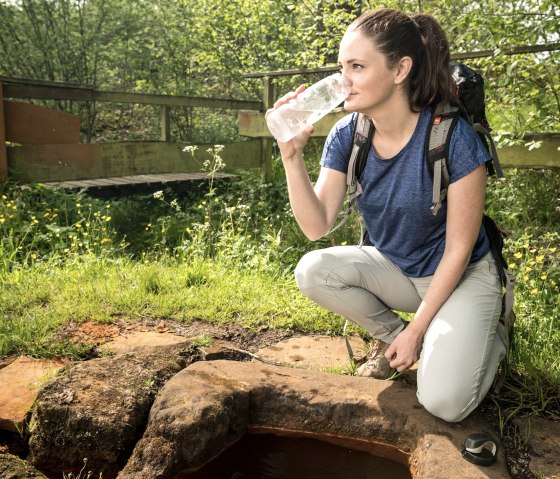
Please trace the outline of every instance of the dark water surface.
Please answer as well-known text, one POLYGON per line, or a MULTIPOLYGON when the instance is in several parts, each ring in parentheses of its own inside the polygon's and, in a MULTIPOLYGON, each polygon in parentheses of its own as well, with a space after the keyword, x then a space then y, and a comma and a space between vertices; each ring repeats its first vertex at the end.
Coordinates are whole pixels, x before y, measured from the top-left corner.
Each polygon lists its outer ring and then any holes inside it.
POLYGON ((299 437, 287 437, 270 434, 245 434, 240 440, 198 471, 184 474, 177 479, 345 479, 411 479, 411 475, 407 467, 399 462, 315 439, 299 437))

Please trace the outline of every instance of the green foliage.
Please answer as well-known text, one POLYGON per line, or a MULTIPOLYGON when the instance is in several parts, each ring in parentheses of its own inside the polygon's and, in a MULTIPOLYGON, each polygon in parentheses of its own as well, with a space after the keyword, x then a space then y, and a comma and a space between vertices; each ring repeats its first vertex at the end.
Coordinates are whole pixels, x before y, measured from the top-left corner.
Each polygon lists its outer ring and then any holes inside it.
MULTIPOLYGON (((261 99, 261 80, 242 79, 244 73, 333 65, 337 59, 338 44, 346 27, 360 12, 369 8, 392 7, 412 13, 420 11, 433 14, 446 29, 453 52, 494 51, 493 57, 467 61, 485 74, 490 116, 494 130, 517 138, 527 131, 557 131, 560 125, 560 86, 558 76, 560 52, 506 56, 507 47, 557 43, 558 10, 554 0, 490 1, 480 7, 468 1, 444 0, 339 1, 329 0, 304 0, 297 2, 270 0, 255 2, 244 0, 164 0, 159 2, 114 0, 0 0, 0 74, 11 76, 81 83, 108 90, 230 98, 261 99)), ((83 118, 84 136, 88 140, 156 139, 159 110, 150 106, 60 102, 48 102, 58 108, 80 114, 83 118)), ((188 142, 224 142, 237 138, 235 113, 222 111, 206 112, 184 107, 172 111, 172 135, 178 140, 188 142)), ((282 77, 276 80, 277 94, 282 93, 301 83, 312 83, 319 75, 282 77)))

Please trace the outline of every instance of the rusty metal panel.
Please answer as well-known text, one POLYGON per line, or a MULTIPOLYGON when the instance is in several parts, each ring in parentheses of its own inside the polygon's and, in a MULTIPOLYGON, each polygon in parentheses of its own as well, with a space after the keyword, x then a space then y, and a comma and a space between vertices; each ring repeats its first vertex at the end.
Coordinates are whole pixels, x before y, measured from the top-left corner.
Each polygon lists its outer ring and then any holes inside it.
POLYGON ((6 140, 17 143, 38 145, 45 144, 67 144, 80 142, 80 117, 41 106, 20 102, 4 101, 6 140))

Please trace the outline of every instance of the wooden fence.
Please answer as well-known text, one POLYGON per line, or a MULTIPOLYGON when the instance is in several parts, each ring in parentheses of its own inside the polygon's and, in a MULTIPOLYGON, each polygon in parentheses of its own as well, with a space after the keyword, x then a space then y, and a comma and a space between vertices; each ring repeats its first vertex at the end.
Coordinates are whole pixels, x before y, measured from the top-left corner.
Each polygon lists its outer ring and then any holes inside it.
MULTIPOLYGON (((65 186, 93 186, 92 180, 105 179, 94 183, 98 185, 134 183, 152 181, 171 181, 204 177, 201 166, 210 156, 209 151, 214 145, 197 145, 196 155, 183 151, 186 144, 172 142, 170 136, 170 108, 180 106, 207 108, 262 111, 262 102, 258 101, 112 92, 96 90, 83 85, 0 77, 0 180, 10 178, 20 182, 65 183, 65 186), (80 117, 44 107, 18 101, 13 99, 30 99, 109 102, 151 105, 159 106, 161 110, 160 120, 161 132, 160 141, 113 142, 89 144, 80 144, 80 117), (6 142, 18 144, 6 146, 6 142)), ((220 154, 228 170, 243 168, 261 168, 268 172, 270 160, 263 155, 263 139, 254 139, 243 142, 226 144, 220 154)))
MULTIPOLYGON (((270 181, 273 140, 264 121, 264 112, 275 102, 274 79, 280 76, 310 74, 326 74, 336 71, 336 67, 245 74, 244 78, 261 78, 263 82, 263 98, 259 101, 99 91, 84 85, 0 77, 0 181, 10 178, 20 182, 62 183, 67 186, 84 186, 120 184, 156 181, 171 181, 204 177, 200 167, 211 155, 206 151, 214 145, 199 145, 195 156, 184 150, 185 144, 172 142, 170 136, 170 108, 181 106, 238 110, 239 133, 252 140, 226 144, 220 154, 228 170, 243 168, 261 168, 265 181, 270 181), (76 116, 16 100, 22 99, 85 101, 127 103, 160 106, 160 141, 116 142, 80 144, 80 119, 76 116), (19 144, 6 146, 6 142, 19 144)), ((503 167, 560 168, 560 133, 538 133, 525 136, 525 143, 536 146, 528 149, 524 144, 499 148, 500 161, 503 167)), ((346 113, 339 109, 329 114, 316 124, 314 136, 325 137, 333 124, 346 113)), ((559 50, 560 44, 511 48, 506 54, 531 53, 559 50)), ((494 55, 492 50, 461 54, 453 54, 451 59, 458 60, 494 55)))

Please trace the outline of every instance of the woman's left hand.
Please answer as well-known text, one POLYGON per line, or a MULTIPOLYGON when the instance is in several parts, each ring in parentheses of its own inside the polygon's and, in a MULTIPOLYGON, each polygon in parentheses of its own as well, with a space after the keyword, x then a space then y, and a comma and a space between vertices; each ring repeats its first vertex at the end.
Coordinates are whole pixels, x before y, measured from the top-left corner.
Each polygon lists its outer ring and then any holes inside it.
POLYGON ((417 331, 411 324, 400 332, 390 345, 385 354, 386 359, 390 362, 390 366, 400 372, 401 372, 409 368, 418 361, 422 345, 424 333, 417 331))

